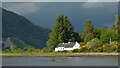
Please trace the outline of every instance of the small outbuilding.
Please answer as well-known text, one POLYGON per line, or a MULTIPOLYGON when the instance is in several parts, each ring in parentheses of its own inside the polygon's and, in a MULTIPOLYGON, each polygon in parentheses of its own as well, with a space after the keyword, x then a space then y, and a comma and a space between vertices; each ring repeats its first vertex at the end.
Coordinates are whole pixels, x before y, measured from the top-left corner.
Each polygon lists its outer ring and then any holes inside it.
POLYGON ((60 43, 55 47, 55 51, 66 51, 64 50, 69 51, 71 51, 77 48, 78 50, 80 47, 80 46, 78 42, 70 42, 66 43, 62 42, 64 43, 60 43))

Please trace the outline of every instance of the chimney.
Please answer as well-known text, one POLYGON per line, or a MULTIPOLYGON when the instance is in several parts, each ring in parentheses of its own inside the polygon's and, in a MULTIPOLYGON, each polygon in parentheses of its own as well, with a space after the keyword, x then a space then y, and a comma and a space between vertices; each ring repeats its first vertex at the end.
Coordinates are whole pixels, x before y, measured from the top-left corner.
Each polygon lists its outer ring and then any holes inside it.
POLYGON ((72 43, 70 41, 72 40, 70 39, 68 43, 72 43))

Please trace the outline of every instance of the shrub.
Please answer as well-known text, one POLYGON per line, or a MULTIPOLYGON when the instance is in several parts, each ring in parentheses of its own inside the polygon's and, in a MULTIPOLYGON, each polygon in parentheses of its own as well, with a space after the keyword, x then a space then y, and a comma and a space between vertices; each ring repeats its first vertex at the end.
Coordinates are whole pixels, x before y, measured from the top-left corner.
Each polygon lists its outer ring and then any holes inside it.
POLYGON ((43 49, 40 51, 43 53, 46 51, 43 49))
POLYGON ((107 45, 103 45, 103 52, 112 52, 116 50, 114 49, 116 49, 114 45, 110 44, 105 44, 107 45))
POLYGON ((57 52, 62 52, 58 50, 57 52))
POLYGON ((86 44, 85 42, 81 42, 80 45, 82 46, 86 44))
POLYGON ((78 52, 79 49, 75 49, 71 52, 78 52))
POLYGON ((89 49, 90 48, 95 48, 99 46, 100 44, 100 42, 98 38, 95 38, 93 39, 89 42, 87 44, 89 49))
POLYGON ((90 47, 89 52, 96 52, 96 50, 92 48, 91 49, 90 47))
POLYGON ((106 50, 106 52, 111 52, 115 51, 115 47, 107 47, 106 50))
POLYGON ((61 51, 64 52, 69 52, 67 50, 63 50, 65 51, 61 51))
POLYGON ((83 47, 81 47, 78 52, 84 52, 85 50, 85 48, 83 47))
POLYGON ((104 48, 107 46, 105 45, 101 46, 104 48))
POLYGON ((40 52, 40 49, 37 49, 37 52, 40 52))
POLYGON ((87 48, 89 46, 87 45, 83 45, 82 48, 87 48))
POLYGON ((48 53, 52 52, 52 50, 50 49, 46 49, 45 52, 48 53))
POLYGON ((117 52, 120 52, 120 45, 119 43, 117 52))
POLYGON ((115 51, 118 52, 120 52, 120 44, 119 43, 115 43, 114 46, 116 49, 115 51))
POLYGON ((114 46, 117 50, 119 46, 119 44, 117 43, 115 43, 114 46))
POLYGON ((97 47, 96 50, 98 52, 103 52, 103 48, 101 47, 97 47))

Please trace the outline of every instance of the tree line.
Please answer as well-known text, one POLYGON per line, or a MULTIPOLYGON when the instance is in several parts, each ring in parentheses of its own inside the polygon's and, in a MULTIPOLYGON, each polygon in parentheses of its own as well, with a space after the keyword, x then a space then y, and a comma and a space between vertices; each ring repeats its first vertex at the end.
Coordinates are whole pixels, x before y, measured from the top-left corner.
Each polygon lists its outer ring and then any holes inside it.
MULTIPOLYGON (((82 33, 78 33, 74 31, 74 28, 68 17, 65 15, 62 14, 57 17, 53 27, 51 30, 50 35, 49 33, 49 38, 46 44, 49 49, 53 49, 60 43, 64 42, 66 43, 70 41, 72 42, 76 42, 76 41, 80 43, 81 45, 90 44, 89 41, 90 43, 93 39, 94 41, 92 45, 91 45, 92 47, 94 43, 96 43, 95 46, 103 46, 101 45, 106 44, 112 42, 120 42, 120 16, 116 15, 115 18, 115 24, 109 27, 109 29, 104 29, 104 27, 98 29, 93 27, 95 26, 93 25, 91 20, 87 20, 84 24, 84 28, 85 27, 82 33), (100 44, 97 44, 98 43, 100 44)), ((79 27, 78 29, 80 29, 79 27)))

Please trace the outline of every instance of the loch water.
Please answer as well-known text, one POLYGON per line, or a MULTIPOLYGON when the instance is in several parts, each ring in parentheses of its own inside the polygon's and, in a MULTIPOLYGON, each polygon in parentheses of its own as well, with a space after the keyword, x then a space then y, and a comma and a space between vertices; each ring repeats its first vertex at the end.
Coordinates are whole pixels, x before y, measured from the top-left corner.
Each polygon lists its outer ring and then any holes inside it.
POLYGON ((112 57, 113 58, 105 57, 98 57, 100 58, 92 57, 3 57, 2 60, 2 65, 5 66, 118 66, 118 58, 114 57, 116 58, 112 57))

